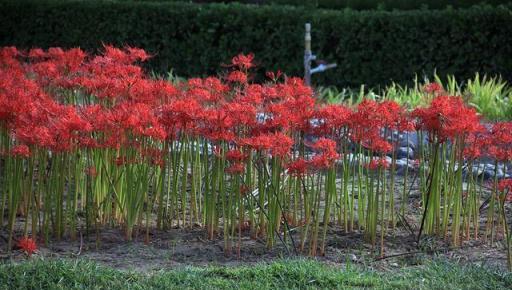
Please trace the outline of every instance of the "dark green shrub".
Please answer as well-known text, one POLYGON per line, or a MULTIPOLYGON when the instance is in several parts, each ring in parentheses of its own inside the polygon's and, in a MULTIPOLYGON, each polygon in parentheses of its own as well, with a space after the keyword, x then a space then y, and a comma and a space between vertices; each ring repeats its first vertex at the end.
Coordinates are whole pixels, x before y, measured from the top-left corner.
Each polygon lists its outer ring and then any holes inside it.
POLYGON ((150 1, 157 2, 183 2, 206 3, 232 3, 234 2, 248 4, 257 4, 264 5, 273 4, 297 6, 302 6, 311 8, 334 9, 343 9, 347 8, 357 10, 371 10, 375 9, 384 10, 408 10, 428 8, 429 9, 443 9, 448 7, 459 8, 467 8, 476 5, 484 4, 497 5, 511 3, 511 0, 120 0, 124 1, 146 2, 150 1))
POLYGON ((156 55, 148 64, 148 68, 163 72, 173 69, 178 75, 186 77, 213 74, 223 70, 221 65, 240 52, 254 52, 260 68, 260 77, 267 70, 281 69, 289 74, 302 75, 304 22, 311 22, 313 27, 313 49, 321 59, 338 62, 338 68, 314 77, 317 82, 342 86, 357 86, 364 83, 370 86, 383 85, 390 81, 403 82, 410 81, 416 73, 430 74, 436 69, 439 75, 454 74, 461 78, 469 78, 477 71, 491 75, 500 74, 507 80, 512 80, 512 13, 509 8, 485 6, 459 10, 369 11, 361 12, 346 10, 341 11, 311 10, 286 6, 250 6, 238 4, 221 4, 199 5, 186 3, 112 2, 90 0, 77 2, 64 1, 0 1, 0 46, 14 45, 23 48, 59 46, 66 47, 79 47, 91 51, 101 48, 102 43, 142 47, 156 55))

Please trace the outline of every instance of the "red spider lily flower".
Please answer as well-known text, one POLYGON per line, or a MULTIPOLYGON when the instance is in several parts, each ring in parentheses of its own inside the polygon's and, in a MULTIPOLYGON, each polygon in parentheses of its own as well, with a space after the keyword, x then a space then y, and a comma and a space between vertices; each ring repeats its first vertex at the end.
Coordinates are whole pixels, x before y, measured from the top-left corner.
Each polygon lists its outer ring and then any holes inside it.
POLYGON ((65 106, 66 107, 61 107, 58 118, 57 122, 59 123, 61 129, 67 131, 69 135, 73 135, 73 134, 78 132, 83 133, 90 133, 93 129, 92 125, 88 121, 78 114, 75 107, 65 106))
POLYGON ((16 157, 25 158, 29 158, 31 153, 29 147, 26 145, 15 145, 11 150, 11 155, 16 157))
POLYGON ((397 103, 393 101, 388 101, 378 102, 368 99, 364 99, 357 107, 357 111, 353 113, 350 117, 351 126, 354 132, 354 136, 352 138, 357 142, 365 141, 367 142, 373 139, 378 139, 383 137, 381 133, 382 129, 404 130, 402 131, 413 130, 412 125, 408 115, 404 109, 397 103))
POLYGON ((234 72, 230 72, 226 78, 227 81, 236 83, 245 84, 249 81, 248 80, 247 74, 241 71, 232 71, 234 72))
POLYGON ((160 101, 164 103, 168 103, 172 100, 173 100, 177 98, 180 92, 176 87, 167 81, 163 80, 157 80, 153 82, 153 92, 151 92, 155 95, 155 99, 160 101))
POLYGON ((244 163, 233 163, 233 164, 225 169, 225 172, 229 174, 241 174, 245 171, 245 167, 244 163))
POLYGON ((0 49, 0 53, 1 59, 15 58, 19 56, 22 56, 22 52, 17 49, 16 47, 12 46, 8 47, 4 47, 0 49))
MULTIPOLYGON (((161 149, 157 148, 153 148, 149 147, 151 148, 141 148, 137 151, 139 151, 142 158, 147 161, 153 165, 160 167, 164 167, 164 153, 161 149)), ((134 145, 137 146, 139 145, 134 145)))
POLYGON ((253 127, 256 123, 256 117, 257 113, 256 109, 253 105, 245 103, 239 102, 231 102, 224 105, 222 109, 229 115, 235 125, 240 126, 246 126, 253 127))
POLYGON ((29 256, 30 256, 37 250, 37 246, 35 241, 31 238, 27 237, 24 237, 20 239, 17 245, 17 246, 29 256))
POLYGON ((327 169, 332 167, 335 161, 335 159, 332 159, 327 156, 322 154, 318 154, 313 157, 309 163, 312 168, 313 169, 318 170, 323 169, 327 169))
POLYGON ((71 88, 75 86, 75 78, 82 73, 86 60, 87 54, 78 48, 66 50, 59 48, 50 48, 47 53, 40 49, 34 49, 30 51, 28 55, 30 59, 30 66, 27 66, 27 72, 34 76, 36 81, 43 86, 53 86, 65 88, 71 88))
POLYGON ((433 82, 434 83, 429 83, 424 86, 423 89, 426 93, 430 94, 434 94, 434 95, 443 93, 444 91, 443 87, 439 83, 433 82))
POLYGON ((156 125, 150 127, 143 130, 142 135, 146 136, 151 137, 156 140, 164 140, 167 138, 167 134, 163 127, 158 124, 154 124, 156 125))
POLYGON ((373 159, 368 163, 364 166, 367 168, 371 170, 382 168, 384 169, 389 168, 389 162, 384 158, 376 158, 374 159, 373 159))
POLYGON ((272 144, 272 141, 270 135, 262 134, 261 135, 253 136, 245 138, 243 138, 240 142, 240 144, 248 146, 258 151, 260 151, 269 150, 272 144))
POLYGON ((193 99, 189 100, 177 100, 169 104, 164 105, 161 109, 161 114, 159 118, 160 123, 162 123, 168 132, 176 130, 183 130, 186 132, 190 132, 194 130, 197 126, 197 122, 203 113, 201 105, 196 100, 193 99))
POLYGON ((387 146, 385 142, 387 142, 382 135, 382 130, 387 126, 394 126, 395 121, 391 112, 390 108, 386 108, 386 104, 382 105, 372 100, 365 99, 357 106, 357 110, 350 117, 350 139, 354 142, 361 144, 370 149, 379 150, 389 150, 389 146, 387 146))
POLYGON ((28 118, 32 115, 39 114, 39 101, 49 101, 49 97, 35 81, 27 78, 21 67, 18 68, 8 65, 5 67, 0 66, 0 122, 9 125, 17 125, 13 123, 20 119, 20 117, 28 118))
POLYGON ((91 166, 87 168, 86 169, 86 174, 89 176, 93 177, 93 178, 97 176, 97 174, 98 174, 95 166, 91 166))
POLYGON ((498 184, 498 188, 497 186, 498 191, 502 193, 499 197, 502 201, 511 202, 512 202, 512 178, 508 178, 506 179, 502 179, 498 184))
POLYGON ((488 151, 489 146, 492 141, 490 137, 489 132, 485 131, 481 132, 473 132, 468 135, 465 141, 464 151, 463 153, 465 158, 471 160, 475 160, 483 156, 485 151, 488 151))
POLYGON ((255 106, 261 105, 263 101, 263 92, 264 88, 261 85, 257 84, 250 84, 245 87, 243 94, 239 94, 237 97, 238 101, 243 104, 251 104, 255 106))
POLYGON ((33 124, 20 124, 15 130, 15 135, 18 140, 31 145, 36 145, 41 147, 52 148, 56 146, 55 139, 54 141, 54 136, 49 128, 42 126, 37 126, 33 124))
POLYGON ((216 103, 222 100, 223 96, 217 93, 206 88, 200 87, 189 87, 187 91, 186 92, 187 97, 186 101, 195 101, 199 103, 197 104, 210 103, 216 103))
POLYGON ((154 158, 151 160, 151 164, 152 164, 163 169, 165 165, 165 159, 164 161, 163 157, 158 157, 160 158, 154 158))
POLYGON ((241 151, 239 150, 230 150, 226 152, 226 159, 233 162, 240 162, 246 159, 247 157, 248 156, 241 151))
POLYGON ((282 76, 282 72, 279 70, 278 69, 276 73, 275 71, 275 73, 271 71, 267 72, 266 71, 266 76, 271 80, 274 82, 275 82, 282 76))
POLYGON ((128 57, 126 53, 123 50, 116 47, 114 47, 110 45, 104 45, 103 48, 105 49, 104 56, 113 60, 121 62, 126 61, 127 61, 128 57))
POLYGON ((126 51, 130 57, 132 61, 136 61, 137 60, 144 62, 145 61, 151 57, 145 50, 139 48, 135 48, 127 46, 126 49, 126 51))
POLYGON ((205 109, 202 114, 201 121, 203 125, 200 129, 201 134, 209 139, 213 141, 226 141, 231 142, 235 140, 236 136, 232 129, 236 125, 232 116, 224 109, 211 108, 213 109, 205 109))
POLYGON ((312 96, 308 95, 300 95, 286 100, 281 104, 289 111, 281 116, 287 116, 289 125, 288 125, 291 129, 300 131, 307 132, 311 131, 312 127, 311 120, 315 113, 315 100, 312 96))
POLYGON ((9 70, 11 70, 11 73, 15 73, 13 72, 19 73, 24 71, 23 66, 21 62, 19 61, 18 57, 22 56, 22 53, 14 47, 2 47, 4 48, 0 48, 0 69, 9 70))
POLYGON ((316 118, 318 118, 320 122, 319 126, 315 130, 316 133, 320 135, 323 134, 328 134, 341 129, 341 128, 350 124, 349 120, 353 113, 349 108, 343 106, 343 105, 334 104, 332 105, 327 105, 319 108, 315 114, 316 118))
POLYGON ((160 124, 151 107, 152 106, 142 103, 121 103, 121 104, 112 109, 112 121, 115 128, 125 130, 131 134, 152 137, 158 140, 164 140, 167 136, 164 127, 160 124))
MULTIPOLYGON (((294 121, 298 123, 298 117, 292 118, 290 108, 283 103, 281 101, 280 103, 270 104, 266 107, 265 121, 261 124, 260 129, 265 132, 285 131, 289 129, 292 122, 294 121)), ((296 124, 297 128, 298 124, 296 124)))
POLYGON ((49 55, 40 48, 34 48, 29 51, 28 56, 29 58, 38 59, 49 57, 47 56, 49 55))
POLYGON ((418 118, 418 129, 422 129, 428 131, 432 142, 435 138, 437 142, 442 143, 449 139, 453 139, 456 137, 460 136, 464 137, 473 132, 477 132, 483 129, 475 109, 466 106, 461 97, 439 96, 434 99, 429 108, 420 108, 413 111, 413 116, 418 118))
POLYGON ((414 130, 414 125, 408 114, 404 108, 400 106, 397 102, 393 101, 386 100, 378 104, 378 111, 382 116, 382 127, 402 131, 410 131, 414 130))
POLYGON ((215 103, 219 102, 224 99, 226 93, 230 90, 229 86, 221 82, 218 78, 213 77, 209 77, 205 79, 192 78, 188 80, 186 84, 186 91, 187 99, 193 98, 202 104, 205 103, 215 103))
POLYGON ((130 160, 125 156, 120 156, 115 158, 115 164, 120 167, 121 166, 126 165, 124 164, 129 164, 130 162, 130 160))
POLYGON ((215 77, 207 77, 203 82, 203 87, 213 92, 226 93, 229 89, 229 87, 227 85, 223 84, 221 80, 219 78, 215 77))
POLYGON ((512 178, 506 178, 508 179, 503 179, 499 181, 498 186, 498 191, 503 192, 508 192, 512 190, 512 178))
POLYGON ((255 149, 261 151, 269 151, 274 156, 279 157, 283 157, 289 154, 291 148, 293 144, 293 140, 288 136, 282 133, 272 133, 268 134, 263 134, 256 136, 242 139, 241 143, 249 146, 255 149))
POLYGON ((280 84, 278 84, 274 86, 270 85, 262 86, 261 89, 261 96, 263 100, 263 102, 271 104, 272 102, 280 100, 282 97, 282 95, 278 94, 279 88, 278 90, 278 86, 280 86, 280 84))
POLYGON ((332 167, 335 163, 335 161, 339 158, 339 154, 336 151, 336 142, 333 140, 325 138, 320 138, 315 144, 311 146, 315 151, 319 152, 319 154, 315 155, 310 162, 313 168, 318 169, 324 169, 332 167))
POLYGON ((150 104, 159 100, 155 100, 155 95, 153 91, 154 86, 154 82, 152 80, 140 79, 134 79, 126 88, 126 93, 125 91, 124 96, 128 101, 142 103, 146 104, 150 104))
POLYGON ((391 143, 388 142, 384 140, 379 137, 374 137, 372 138, 368 138, 368 140, 363 143, 363 146, 375 152, 382 153, 387 153, 391 152, 393 148, 391 144, 391 143))
POLYGON ((270 137, 271 144, 272 144, 270 148, 271 152, 272 155, 278 157, 283 157, 289 154, 290 150, 293 145, 293 140, 288 136, 282 133, 276 133, 272 135, 270 137))
POLYGON ((232 58, 231 65, 239 68, 240 69, 247 70, 253 67, 254 67, 253 61, 254 59, 254 54, 252 53, 247 54, 249 55, 240 54, 232 58))
POLYGON ((307 172, 308 166, 309 165, 307 161, 302 158, 299 158, 287 164, 286 168, 287 168, 289 174, 293 176, 303 176, 307 172))
POLYGON ((131 48, 129 47, 125 50, 120 49, 109 45, 105 45, 104 48, 105 52, 104 53, 105 58, 109 59, 109 60, 123 64, 129 64, 134 62, 138 60, 143 61, 149 58, 149 55, 145 51, 141 49, 131 48))
POLYGON ((311 87, 305 84, 303 79, 298 77, 291 77, 286 79, 283 85, 285 86, 285 90, 283 92, 287 97, 296 98, 303 96, 308 97, 312 97, 313 95, 313 91, 311 87))
POLYGON ((489 156, 499 161, 504 162, 512 160, 512 122, 498 122, 493 125, 489 133, 488 143, 485 144, 489 156))
POLYGON ((244 197, 249 193, 250 189, 250 187, 244 184, 241 184, 239 188, 241 196, 244 197))
POLYGON ((48 49, 48 55, 51 57, 59 57, 64 55, 65 53, 65 52, 62 48, 58 47, 52 47, 48 49))

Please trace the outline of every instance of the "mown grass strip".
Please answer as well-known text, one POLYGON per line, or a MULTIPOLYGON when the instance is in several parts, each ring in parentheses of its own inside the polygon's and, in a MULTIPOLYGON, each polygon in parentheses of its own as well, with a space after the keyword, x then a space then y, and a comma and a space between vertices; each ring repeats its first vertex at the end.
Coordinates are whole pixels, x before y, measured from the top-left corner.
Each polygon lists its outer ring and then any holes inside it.
POLYGON ((254 266, 227 267, 211 266, 206 268, 192 267, 185 267, 172 270, 164 270, 148 274, 120 271, 85 260, 35 260, 16 264, 8 263, 0 265, 0 289, 260 289, 425 289, 510 289, 512 285, 512 274, 480 266, 466 266, 444 261, 432 261, 420 266, 401 269, 394 272, 378 272, 351 266, 338 268, 310 260, 283 260, 267 264, 262 263, 254 266))

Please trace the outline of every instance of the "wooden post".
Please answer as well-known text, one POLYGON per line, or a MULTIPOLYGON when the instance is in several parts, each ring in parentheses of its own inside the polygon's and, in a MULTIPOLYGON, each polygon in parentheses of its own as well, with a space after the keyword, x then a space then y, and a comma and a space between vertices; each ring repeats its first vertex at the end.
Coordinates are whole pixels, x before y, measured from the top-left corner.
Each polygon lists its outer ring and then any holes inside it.
POLYGON ((305 84, 309 86, 311 85, 311 62, 312 58, 311 43, 311 24, 306 22, 305 27, 305 41, 304 62, 304 74, 305 72, 304 78, 305 84))

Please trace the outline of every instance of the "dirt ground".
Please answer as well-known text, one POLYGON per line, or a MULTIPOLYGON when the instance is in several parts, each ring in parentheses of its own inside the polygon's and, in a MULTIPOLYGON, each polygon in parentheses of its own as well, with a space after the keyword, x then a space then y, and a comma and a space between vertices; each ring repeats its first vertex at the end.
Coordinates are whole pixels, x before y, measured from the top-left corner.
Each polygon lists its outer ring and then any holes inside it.
MULTIPOLYGON (((38 252, 33 256, 47 258, 79 258, 92 260, 119 269, 140 271, 144 272, 163 269, 171 269, 178 266, 191 265, 201 266, 210 265, 240 265, 296 256, 289 242, 288 251, 279 240, 273 250, 268 250, 264 241, 247 237, 242 238, 240 258, 234 253, 229 257, 224 254, 222 238, 212 241, 206 240, 206 230, 199 228, 193 229, 174 229, 163 232, 152 231, 149 243, 145 243, 143 235, 131 241, 126 241, 122 231, 113 229, 102 232, 99 245, 94 234, 75 241, 66 240, 53 242, 47 246, 40 246, 38 252)), ((343 264, 347 263, 358 264, 381 270, 420 264, 425 258, 444 257, 464 263, 475 263, 506 268, 505 246, 498 241, 493 247, 481 240, 465 241, 460 248, 451 248, 448 243, 434 238, 423 238, 421 248, 416 247, 416 237, 402 233, 388 236, 385 241, 385 255, 383 260, 376 249, 372 250, 371 245, 365 242, 362 233, 357 232, 347 233, 332 228, 328 234, 329 238, 326 248, 326 254, 315 259, 331 264, 343 264)), ((18 251, 7 253, 0 253, 0 259, 18 261, 26 259, 26 255, 18 251)), ((0 244, 0 248, 5 249, 5 245, 0 244)), ((298 256, 307 256, 299 253, 298 256)))
MULTIPOLYGON (((260 239, 251 239, 247 233, 242 236, 240 258, 236 253, 236 241, 232 256, 226 256, 223 249, 224 245, 222 237, 212 241, 207 239, 206 229, 198 227, 184 229, 176 228, 164 231, 151 230, 148 244, 145 240, 145 232, 141 231, 133 241, 125 241, 123 230, 114 228, 101 230, 99 244, 94 233, 88 235, 82 234, 74 241, 67 239, 60 241, 53 241, 46 246, 40 245, 34 256, 46 258, 79 258, 92 260, 119 269, 141 271, 145 272, 163 269, 170 269, 187 265, 203 266, 210 265, 242 265, 283 258, 308 255, 295 252, 289 238, 286 246, 277 239, 274 248, 268 251, 265 241, 260 239)), ((418 229, 414 225, 420 223, 413 218, 419 216, 418 210, 419 196, 414 189, 409 199, 410 205, 409 211, 414 215, 404 217, 409 223, 398 222, 395 231, 389 231, 385 239, 384 259, 380 254, 378 248, 374 248, 366 242, 362 233, 357 231, 348 233, 336 226, 329 228, 325 255, 314 258, 329 264, 341 265, 347 263, 363 265, 379 270, 384 270, 420 264, 426 259, 437 257, 444 257, 464 263, 473 263, 506 269, 506 252, 499 236, 492 245, 483 239, 464 241, 459 248, 450 247, 449 242, 433 237, 422 237, 419 247, 416 242, 418 229), (406 224, 413 225, 412 228, 404 226, 406 224)), ((7 232, 0 230, 0 261, 19 261, 27 258, 25 254, 15 250, 10 253, 6 252, 6 242, 7 232)), ((293 235, 296 246, 299 239, 298 232, 293 235)), ((484 230, 485 220, 481 220, 481 231, 484 230)))

